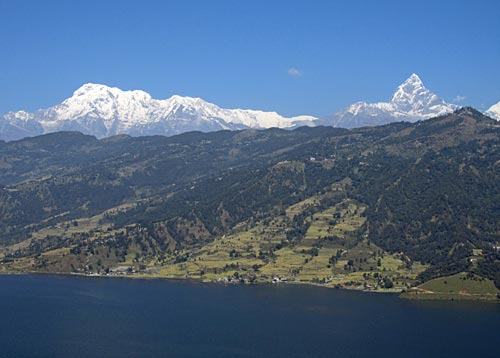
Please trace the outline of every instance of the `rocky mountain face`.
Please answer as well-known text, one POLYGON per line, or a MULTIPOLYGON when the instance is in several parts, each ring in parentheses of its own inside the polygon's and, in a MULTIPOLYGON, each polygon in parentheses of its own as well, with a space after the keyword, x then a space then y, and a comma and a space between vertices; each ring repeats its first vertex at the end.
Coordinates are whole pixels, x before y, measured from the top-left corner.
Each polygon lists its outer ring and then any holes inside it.
POLYGON ((358 102, 329 116, 322 118, 320 122, 325 125, 331 125, 336 127, 351 128, 379 125, 400 121, 407 121, 412 122, 437 116, 452 112, 460 107, 453 104, 449 104, 425 87, 418 75, 412 74, 409 78, 400 85, 395 92, 389 102, 370 103, 362 102, 358 102))

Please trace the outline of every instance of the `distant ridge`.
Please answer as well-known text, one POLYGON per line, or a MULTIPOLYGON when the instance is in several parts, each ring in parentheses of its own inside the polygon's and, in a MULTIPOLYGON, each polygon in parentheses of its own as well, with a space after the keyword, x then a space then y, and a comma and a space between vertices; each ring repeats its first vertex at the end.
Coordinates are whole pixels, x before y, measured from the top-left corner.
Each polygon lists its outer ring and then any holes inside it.
POLYGON ((311 116, 301 116, 289 118, 284 117, 275 112, 266 112, 257 110, 223 109, 200 98, 184 97, 176 95, 164 100, 153 99, 148 93, 139 90, 127 91, 99 84, 88 83, 76 90, 72 96, 56 106, 30 113, 25 111, 12 112, 0 117, 0 139, 12 140, 58 131, 78 131, 101 138, 121 134, 128 134, 133 136, 152 135, 173 135, 195 130, 205 132, 220 130, 232 130, 252 128, 261 129, 274 127, 285 128, 314 124, 316 118, 311 116))
MULTIPOLYGON (((398 86, 390 101, 374 103, 358 102, 323 118, 308 116, 285 117, 275 112, 266 112, 258 110, 225 109, 199 98, 187 97, 175 95, 167 99, 160 100, 152 98, 149 93, 139 90, 124 91, 118 88, 100 84, 88 83, 77 89, 72 96, 55 106, 33 112, 20 111, 8 113, 0 117, 0 140, 9 141, 59 131, 77 131, 100 138, 124 134, 132 136, 157 135, 169 136, 191 131, 210 132, 220 130, 283 128, 288 129, 303 126, 313 126, 322 125, 346 128, 381 125, 398 121, 413 122, 446 114, 457 110, 460 106, 448 103, 425 87, 419 76, 414 73, 398 86)), ((487 109, 485 114, 500 121, 500 102, 487 109)))
POLYGON ((331 125, 336 127, 351 128, 366 126, 380 125, 398 121, 407 121, 412 122, 437 116, 452 112, 460 106, 448 103, 426 88, 418 75, 414 73, 400 85, 399 85, 389 102, 380 102, 376 103, 358 102, 329 116, 322 118, 321 123, 327 125, 331 125))

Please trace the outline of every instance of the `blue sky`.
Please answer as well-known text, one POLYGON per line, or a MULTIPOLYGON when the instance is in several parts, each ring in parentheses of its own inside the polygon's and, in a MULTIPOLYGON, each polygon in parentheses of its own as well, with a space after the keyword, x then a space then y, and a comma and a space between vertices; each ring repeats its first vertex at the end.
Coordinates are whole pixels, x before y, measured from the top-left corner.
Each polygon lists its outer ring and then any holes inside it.
POLYGON ((156 98, 166 98, 174 94, 200 97, 224 107, 275 110, 285 115, 313 114, 318 116, 329 114, 358 100, 375 101, 388 100, 397 85, 413 72, 419 74, 427 87, 449 101, 458 96, 466 98, 460 103, 483 109, 500 100, 500 1, 247 1, 46 1, 0 1, 0 113, 21 109, 34 110, 59 103, 83 83, 95 82, 127 89, 143 89, 156 98))

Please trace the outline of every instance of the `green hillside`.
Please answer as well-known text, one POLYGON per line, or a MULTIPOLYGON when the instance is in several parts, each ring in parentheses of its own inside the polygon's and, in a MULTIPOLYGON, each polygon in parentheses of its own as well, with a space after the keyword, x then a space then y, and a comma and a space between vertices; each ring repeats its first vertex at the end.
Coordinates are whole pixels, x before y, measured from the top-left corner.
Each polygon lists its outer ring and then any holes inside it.
POLYGON ((282 281, 366 290, 401 291, 438 277, 470 272, 500 285, 499 229, 500 213, 500 124, 470 108, 465 108, 453 114, 417 123, 396 123, 384 126, 349 130, 326 127, 205 133, 193 132, 171 137, 138 137, 119 136, 101 140, 73 132, 62 132, 3 144, 0 148, 0 272, 41 272, 183 278, 237 283, 282 281))
POLYGON ((500 290, 496 288, 492 281, 470 273, 461 273, 450 276, 433 279, 423 284, 409 290, 403 293, 401 297, 412 299, 430 299, 453 300, 490 300, 497 301, 500 296, 500 290))

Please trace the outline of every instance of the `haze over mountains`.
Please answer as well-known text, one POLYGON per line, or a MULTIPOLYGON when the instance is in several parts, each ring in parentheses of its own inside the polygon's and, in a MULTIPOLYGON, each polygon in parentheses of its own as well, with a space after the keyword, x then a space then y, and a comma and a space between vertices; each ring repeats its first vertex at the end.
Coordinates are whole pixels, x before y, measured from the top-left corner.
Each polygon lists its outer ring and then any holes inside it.
MULTIPOLYGON (((154 99, 148 93, 139 90, 124 91, 114 87, 89 83, 82 86, 74 92, 72 96, 56 106, 31 112, 21 111, 8 113, 0 117, 0 139, 9 141, 59 131, 77 131, 101 138, 121 134, 127 134, 132 136, 155 135, 173 135, 191 131, 210 132, 220 130, 258 129, 324 125, 346 128, 379 125, 400 121, 413 122, 449 113, 459 108, 459 105, 448 103, 426 88, 416 73, 412 75, 399 86, 389 102, 370 103, 358 102, 329 116, 318 118, 306 115, 288 118, 274 112, 266 112, 257 110, 225 109, 199 98, 185 97, 175 95, 165 100, 154 99)), ((484 113, 500 121, 500 101, 484 113)))

